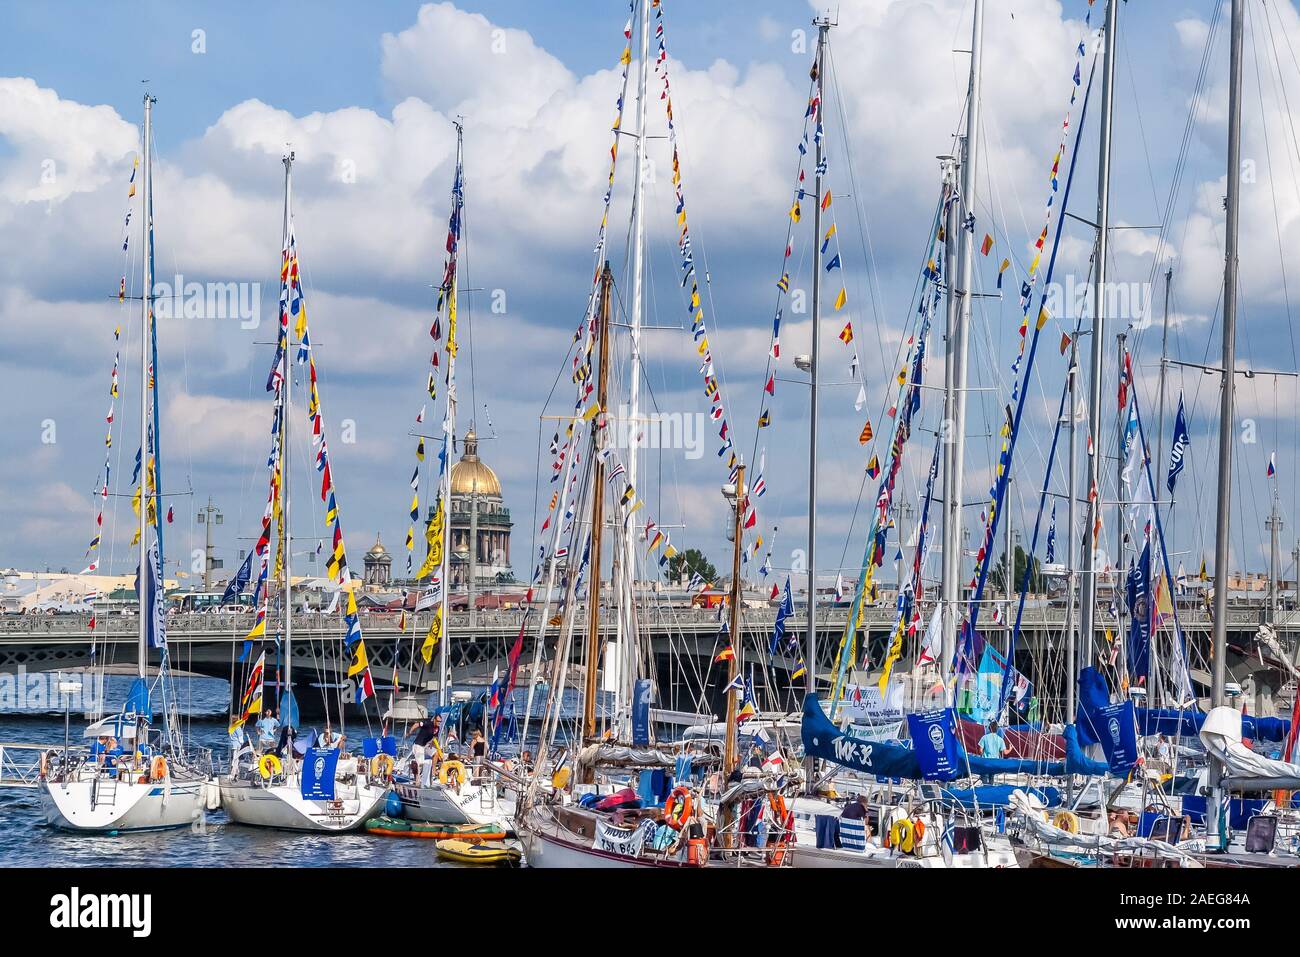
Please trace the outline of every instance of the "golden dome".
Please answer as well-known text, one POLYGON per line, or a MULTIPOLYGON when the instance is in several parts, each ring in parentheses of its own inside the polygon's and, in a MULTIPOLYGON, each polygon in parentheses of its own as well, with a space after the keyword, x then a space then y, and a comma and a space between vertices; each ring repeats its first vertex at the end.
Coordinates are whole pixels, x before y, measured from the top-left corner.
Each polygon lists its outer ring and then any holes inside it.
POLYGON ((375 544, 366 552, 366 557, 372 560, 380 560, 388 558, 387 550, 380 540, 380 536, 377 534, 375 544))
POLYGON ((451 494, 455 496, 468 496, 476 492, 480 495, 501 497, 501 485, 493 470, 481 461, 477 453, 477 441, 476 434, 472 429, 463 437, 464 453, 459 461, 453 464, 451 472, 451 494))

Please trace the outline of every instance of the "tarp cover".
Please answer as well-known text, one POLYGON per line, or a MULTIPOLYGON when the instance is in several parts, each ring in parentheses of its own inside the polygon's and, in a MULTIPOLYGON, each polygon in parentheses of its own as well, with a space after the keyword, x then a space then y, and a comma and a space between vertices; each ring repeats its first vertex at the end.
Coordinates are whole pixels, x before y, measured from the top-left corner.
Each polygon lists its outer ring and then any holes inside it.
MULTIPOLYGON (((826 715, 815 695, 805 695, 801 734, 805 753, 857 770, 883 777, 923 780, 921 765, 911 748, 902 743, 865 741, 837 728, 826 715)), ((1073 726, 1065 728, 1066 756, 1065 761, 1042 761, 1012 758, 990 759, 971 755, 959 747, 959 762, 967 774, 988 775, 1011 773, 1028 773, 1052 776, 1070 773, 1101 775, 1107 772, 1106 763, 1086 759, 1079 747, 1073 726)))

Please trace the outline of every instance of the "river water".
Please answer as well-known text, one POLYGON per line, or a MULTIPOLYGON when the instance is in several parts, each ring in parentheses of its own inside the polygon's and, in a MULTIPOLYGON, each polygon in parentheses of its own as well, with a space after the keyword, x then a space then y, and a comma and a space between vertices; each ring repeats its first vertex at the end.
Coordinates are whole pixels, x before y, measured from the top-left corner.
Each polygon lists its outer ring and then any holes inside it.
MULTIPOLYGON (((389 838, 367 834, 315 835, 240 826, 229 823, 221 811, 209 812, 202 828, 112 836, 81 836, 46 826, 35 789, 0 788, 0 867, 117 867, 150 866, 205 867, 281 866, 294 867, 421 867, 450 866, 438 861, 432 841, 389 838)), ((176 678, 175 694, 186 735, 195 745, 211 748, 220 761, 227 759, 228 689, 226 682, 205 678, 176 678)), ((65 721, 62 713, 0 711, 0 744, 58 745, 64 741, 65 721)), ((105 713, 120 711, 131 678, 109 675, 104 686, 105 713)), ((77 741, 87 720, 78 712, 68 718, 69 734, 77 741)), ((353 728, 348 737, 359 742, 360 730, 353 728)), ((516 749, 503 746, 503 754, 516 749)))

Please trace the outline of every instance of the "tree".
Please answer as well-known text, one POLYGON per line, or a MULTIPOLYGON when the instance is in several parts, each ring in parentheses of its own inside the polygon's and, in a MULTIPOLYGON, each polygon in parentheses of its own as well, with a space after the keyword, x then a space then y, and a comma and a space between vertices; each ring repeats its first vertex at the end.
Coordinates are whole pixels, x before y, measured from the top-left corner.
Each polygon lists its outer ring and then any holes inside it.
POLYGON ((671 581, 677 581, 684 577, 688 577, 693 574, 698 574, 708 582, 715 582, 718 577, 717 570, 699 549, 688 548, 669 559, 668 564, 668 576, 671 581))
MULTIPOLYGON (((1023 548, 1018 545, 1015 548, 1015 560, 1012 587, 1017 594, 1023 582, 1027 563, 1029 559, 1023 548)), ((990 572, 989 581, 991 586, 1002 593, 1006 593, 1006 557, 1005 552, 990 572)), ((1046 588, 1046 579, 1042 572, 1039 560, 1034 558, 1028 587, 1029 593, 1043 593, 1046 588)))

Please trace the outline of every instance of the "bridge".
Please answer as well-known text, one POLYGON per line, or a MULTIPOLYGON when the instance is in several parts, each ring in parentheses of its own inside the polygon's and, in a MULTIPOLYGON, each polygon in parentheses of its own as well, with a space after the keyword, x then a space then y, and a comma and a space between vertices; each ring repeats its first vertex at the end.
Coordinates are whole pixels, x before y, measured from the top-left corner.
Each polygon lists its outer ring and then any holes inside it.
MULTIPOLYGON (((85 669, 93 664, 135 667, 138 627, 135 614, 100 614, 93 635, 86 615, 28 615, 0 617, 0 673, 85 669)), ((688 710, 699 704, 700 688, 710 685, 715 713, 720 669, 711 667, 720 648, 718 611, 666 604, 639 609, 639 626, 656 664, 663 707, 688 710)), ((239 682, 237 659, 254 618, 241 614, 194 613, 170 615, 166 626, 172 666, 177 671, 239 682)), ((484 684, 501 668, 523 622, 522 610, 451 613, 446 631, 453 683, 484 684)), ((433 689, 419 654, 432 612, 407 615, 403 634, 398 613, 362 611, 362 625, 373 679, 385 689, 396 666, 403 679, 417 673, 424 688, 433 689)), ((293 673, 296 685, 338 686, 346 683, 348 662, 341 616, 305 612, 294 617, 293 673)), ((1256 645, 1255 636, 1268 607, 1252 604, 1229 607, 1230 680, 1253 679, 1257 691, 1269 696, 1288 683, 1286 672, 1256 645)), ((1045 684, 1042 668, 1061 659, 1064 607, 1040 603, 1026 608, 1016 658, 1016 665, 1040 688, 1060 684, 1057 675, 1045 684)), ((780 654, 767 658, 776 609, 764 606, 742 609, 742 649, 746 659, 770 661, 770 673, 786 684, 797 661, 780 654)), ((818 674, 833 670, 848 609, 834 606, 819 613, 818 674)), ((1180 607, 1179 614, 1193 663, 1209 661, 1210 617, 1200 608, 1180 607)), ((894 620, 893 608, 867 608, 863 625, 872 663, 881 662, 894 620)), ((1281 646, 1291 658, 1300 638, 1300 616, 1288 612, 1275 628, 1281 646)), ((981 614, 981 632, 998 648, 1006 648, 1008 613, 993 623, 991 606, 981 614)), ((533 615, 526 630, 520 681, 527 681, 537 636, 537 617, 533 615)), ((586 630, 585 610, 580 610, 574 625, 573 662, 579 662, 586 630)), ((787 622, 787 634, 803 636, 807 625, 799 610, 787 622)), ((616 616, 602 608, 601 637, 614 637, 616 616)), ((1093 648, 1106 646, 1105 629, 1118 630, 1101 615, 1093 648)), ((546 627, 546 651, 552 651, 560 628, 546 627)), ((907 640, 904 662, 914 659, 916 639, 907 640)), ((1194 679, 1206 683, 1208 675, 1193 671, 1194 679)), ((304 704, 314 696, 299 695, 304 704)))

